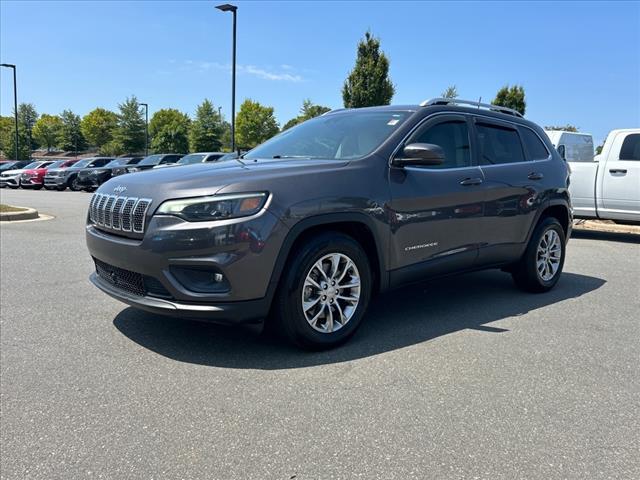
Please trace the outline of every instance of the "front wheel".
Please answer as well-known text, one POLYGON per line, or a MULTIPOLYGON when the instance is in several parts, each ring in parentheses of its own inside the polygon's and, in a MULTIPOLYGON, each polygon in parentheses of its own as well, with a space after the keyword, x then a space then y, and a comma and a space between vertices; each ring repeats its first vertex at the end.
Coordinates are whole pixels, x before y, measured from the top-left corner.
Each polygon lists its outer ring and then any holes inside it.
POLYGON ((523 290, 533 292, 544 292, 553 288, 558 281, 562 271, 565 258, 565 236, 564 231, 558 220, 552 217, 546 217, 536 227, 523 256, 511 273, 517 286, 523 290))
POLYGON ((75 176, 69 183, 69 188, 73 191, 80 191, 82 190, 82 186, 80 185, 78 181, 77 176, 75 176))
POLYGON ((275 311, 277 327, 294 343, 302 347, 312 349, 325 349, 334 347, 344 342, 354 334, 361 322, 369 302, 372 288, 372 278, 368 258, 361 246, 351 237, 338 233, 325 233, 311 239, 300 248, 293 252, 284 277, 278 288, 275 311))

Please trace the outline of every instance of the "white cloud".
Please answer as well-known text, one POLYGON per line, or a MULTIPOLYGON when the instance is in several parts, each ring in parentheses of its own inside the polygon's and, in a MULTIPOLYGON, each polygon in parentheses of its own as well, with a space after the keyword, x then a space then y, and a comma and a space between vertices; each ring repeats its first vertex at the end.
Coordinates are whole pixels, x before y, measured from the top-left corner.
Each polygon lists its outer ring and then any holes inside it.
MULTIPOLYGON (((252 65, 247 65, 237 64, 236 68, 238 73, 250 75, 263 79, 273 81, 300 82, 305 79, 300 75, 293 73, 294 67, 287 65, 282 65, 281 68, 289 71, 281 71, 269 70, 252 65)), ((227 64, 221 64, 217 62, 198 61, 186 60, 184 64, 190 67, 194 67, 198 70, 204 72, 213 69, 231 71, 231 65, 227 64)))

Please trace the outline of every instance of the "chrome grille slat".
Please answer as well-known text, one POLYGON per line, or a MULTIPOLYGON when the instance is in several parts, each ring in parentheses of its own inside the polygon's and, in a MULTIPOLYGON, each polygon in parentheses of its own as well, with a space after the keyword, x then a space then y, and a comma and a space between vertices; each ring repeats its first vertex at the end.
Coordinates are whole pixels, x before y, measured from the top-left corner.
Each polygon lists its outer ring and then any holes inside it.
POLYGON ((151 201, 150 199, 139 199, 134 208, 132 212, 132 222, 133 232, 138 233, 143 233, 144 229, 145 219, 146 213, 151 201))
POLYGON ((114 204, 113 208, 112 219, 112 228, 115 230, 120 230, 122 222, 122 208, 124 204, 126 197, 118 197, 114 204))
POLYGON ((104 209, 104 218, 105 216, 104 225, 105 227, 110 228, 112 227, 112 210, 116 197, 112 195, 107 197, 108 198, 105 204, 104 209))
POLYGON ((137 198, 128 198, 125 202, 122 208, 122 231, 128 232, 132 232, 132 215, 133 209, 137 201, 137 198))
POLYGON ((97 222, 98 225, 100 225, 104 226, 105 216, 105 214, 104 207, 109 195, 103 195, 100 199, 98 203, 97 222))

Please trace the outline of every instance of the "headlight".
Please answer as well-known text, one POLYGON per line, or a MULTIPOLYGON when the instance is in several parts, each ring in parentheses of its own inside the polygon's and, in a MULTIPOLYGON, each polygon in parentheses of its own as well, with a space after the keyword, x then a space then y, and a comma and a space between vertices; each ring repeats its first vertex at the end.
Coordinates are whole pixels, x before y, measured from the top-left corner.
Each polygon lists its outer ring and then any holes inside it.
POLYGON ((262 209, 269 195, 265 192, 256 192, 256 193, 217 195, 166 201, 157 209, 156 214, 174 215, 182 218, 188 221, 206 221, 219 220, 242 217, 253 215, 262 209))

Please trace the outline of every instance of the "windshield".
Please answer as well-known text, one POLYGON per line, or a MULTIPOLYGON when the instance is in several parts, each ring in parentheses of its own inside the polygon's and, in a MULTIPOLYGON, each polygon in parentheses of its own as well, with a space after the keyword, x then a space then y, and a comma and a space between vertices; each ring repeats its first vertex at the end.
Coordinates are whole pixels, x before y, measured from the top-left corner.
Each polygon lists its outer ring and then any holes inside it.
POLYGON ((109 162, 104 166, 106 167, 114 167, 118 166, 125 165, 129 162, 129 158, 119 158, 121 159, 116 159, 109 162))
POLYGON ((12 167, 18 163, 19 162, 14 161, 13 162, 9 162, 1 164, 0 166, 0 170, 6 170, 12 167))
POLYGON ((90 163, 93 159, 90 158, 88 159, 81 160, 69 167, 70 169, 83 168, 90 163))
POLYGON ((47 168, 56 168, 62 165, 65 161, 66 160, 57 160, 59 161, 55 161, 46 167, 47 168))
POLYGON ((180 159, 177 163, 180 165, 184 165, 198 163, 202 162, 205 156, 204 154, 189 154, 191 155, 187 155, 180 159))
POLYGON ((43 162, 33 162, 31 163, 30 163, 24 167, 22 167, 26 170, 27 169, 35 169, 39 167, 43 162))
POLYGON ((402 124, 413 113, 405 111, 359 111, 355 110, 344 113, 317 117, 285 131, 252 150, 242 157, 247 159, 266 158, 305 158, 354 159, 364 156, 372 152, 402 124))
POLYGON ((232 153, 228 153, 222 156, 218 159, 219 162, 224 161, 230 160, 238 158, 238 157, 237 153, 233 152, 232 153))
POLYGON ((161 161, 162 155, 153 155, 146 157, 138 163, 140 164, 138 165, 155 165, 161 161))

